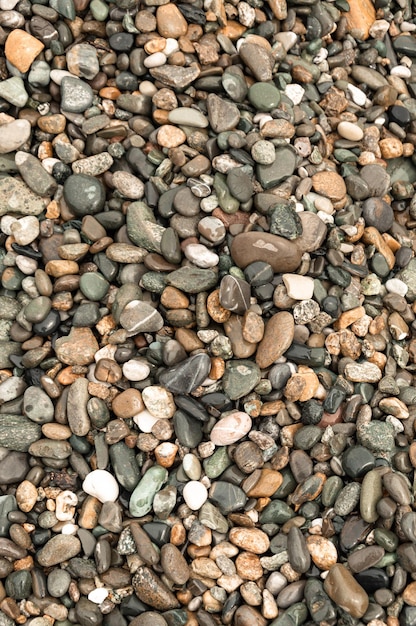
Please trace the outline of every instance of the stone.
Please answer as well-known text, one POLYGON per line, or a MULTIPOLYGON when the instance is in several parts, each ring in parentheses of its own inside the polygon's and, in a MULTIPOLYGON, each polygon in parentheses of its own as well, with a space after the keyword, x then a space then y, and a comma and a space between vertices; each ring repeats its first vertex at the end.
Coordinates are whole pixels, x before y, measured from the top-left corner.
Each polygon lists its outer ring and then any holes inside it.
POLYGON ((129 336, 135 335, 141 332, 154 332, 160 330, 163 325, 163 319, 159 312, 152 306, 145 302, 137 300, 131 300, 124 308, 120 316, 120 323, 126 330, 129 336))
POLYGON ((77 537, 70 535, 65 535, 59 534, 51 538, 39 551, 37 555, 37 562, 43 567, 50 567, 58 564, 63 561, 71 559, 81 552, 81 542, 77 537))
POLYGON ((330 570, 324 582, 324 590, 338 607, 340 607, 354 618, 358 618, 362 617, 368 608, 369 600, 367 593, 364 590, 356 581, 344 565, 337 563, 330 570))
POLYGON ((47 200, 36 195, 22 180, 6 176, 0 179, 0 216, 7 214, 12 214, 38 216, 46 208, 47 200))
POLYGON ((94 357, 99 347, 96 339, 90 328, 81 328, 73 327, 68 336, 61 337, 56 342, 56 353, 59 360, 67 365, 88 365, 94 361, 94 357))
POLYGON ((276 273, 295 271, 299 267, 301 259, 301 252, 296 244, 282 237, 268 233, 254 232, 241 233, 235 237, 231 245, 231 254, 236 265, 243 269, 253 262, 259 261, 268 262, 276 273))
POLYGON ((160 490, 167 479, 168 473, 166 469, 157 465, 155 465, 149 468, 132 493, 130 499, 129 508, 130 514, 134 517, 142 517, 148 513, 152 507, 152 503, 156 493, 160 490))
POLYGON ((22 73, 27 72, 35 59, 45 47, 44 44, 35 37, 23 30, 19 29, 15 29, 10 32, 6 40, 4 51, 7 60, 22 73))
POLYGON ((165 386, 169 391, 180 394, 189 393, 198 387, 207 377, 211 368, 211 361, 207 354, 201 353, 188 358, 173 367, 168 368, 162 372, 159 378, 161 384, 165 386))
POLYGON ((190 480, 185 486, 183 492, 183 497, 187 505, 191 510, 196 511, 200 509, 207 499, 208 493, 206 488, 201 482, 194 480, 190 480))
POLYGON ((269 549, 270 541, 266 533, 256 528, 247 528, 233 527, 229 533, 229 538, 230 542, 236 545, 241 549, 246 550, 255 554, 264 554, 269 549))
POLYGON ((83 482, 82 487, 87 494, 95 497, 101 502, 113 502, 118 498, 119 490, 117 482, 113 476, 108 471, 100 469, 98 469, 89 473, 83 482))
POLYGON ((22 119, 17 119, 5 124, 1 124, 0 128, 1 130, 0 135, 0 154, 5 154, 16 151, 24 145, 29 139, 31 135, 31 126, 28 120, 22 119))
POLYGON ((304 276, 300 276, 296 274, 283 274, 282 278, 286 288, 288 296, 296 300, 304 300, 311 299, 313 295, 314 287, 314 280, 310 277, 304 276))
POLYGON ((209 94, 207 101, 208 117, 212 129, 217 133, 231 130, 236 127, 240 119, 240 113, 236 105, 225 100, 214 94, 209 94))
POLYGON ((236 411, 219 420, 214 426, 210 434, 210 439, 215 445, 220 446, 229 445, 241 439, 250 431, 252 423, 251 419, 248 414, 240 411, 236 411))
POLYGON ((258 347, 256 355, 256 363, 261 369, 265 369, 271 365, 285 353, 292 343, 294 337, 295 327, 293 316, 289 312, 283 311, 272 316, 269 320, 266 325, 264 336, 258 347))

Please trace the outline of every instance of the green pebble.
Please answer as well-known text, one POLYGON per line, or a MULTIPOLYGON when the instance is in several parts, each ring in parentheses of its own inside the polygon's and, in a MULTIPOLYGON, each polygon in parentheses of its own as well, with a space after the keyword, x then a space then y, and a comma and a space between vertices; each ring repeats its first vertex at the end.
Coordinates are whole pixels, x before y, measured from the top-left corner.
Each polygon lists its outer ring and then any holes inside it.
POLYGON ((281 96, 279 90, 272 84, 259 82, 254 84, 249 88, 248 95, 249 100, 257 110, 264 111, 270 111, 278 106, 280 102, 281 96))

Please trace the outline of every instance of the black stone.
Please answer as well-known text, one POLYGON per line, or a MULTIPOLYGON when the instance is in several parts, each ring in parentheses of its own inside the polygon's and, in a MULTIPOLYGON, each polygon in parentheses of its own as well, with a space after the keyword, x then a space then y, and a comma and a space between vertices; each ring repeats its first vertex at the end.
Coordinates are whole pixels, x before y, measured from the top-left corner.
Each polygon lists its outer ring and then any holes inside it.
POLYGON ((312 424, 318 424, 322 418, 324 410, 322 404, 315 400, 316 399, 312 399, 302 404, 301 410, 302 416, 302 422, 307 425, 312 424))
POLYGON ((334 386, 329 391, 324 401, 323 406, 324 411, 328 413, 333 414, 337 411, 340 406, 345 399, 346 395, 345 391, 334 386))
POLYGON ((260 261, 258 261, 250 264, 245 268, 244 273, 246 279, 252 287, 256 287, 267 284, 273 280, 274 274, 272 267, 268 263, 260 261))
POLYGON ((130 50, 133 46, 134 42, 134 38, 133 34, 124 32, 119 32, 121 33, 116 33, 110 36, 108 41, 110 48, 117 52, 126 52, 130 50))
POLYGON ((389 578, 384 570, 376 568, 370 568, 354 575, 357 581, 364 589, 368 593, 374 593, 377 589, 384 588, 388 588, 389 584, 389 578))
POLYGON ((325 360, 325 350, 322 348, 309 347, 303 344, 293 342, 288 350, 286 351, 285 356, 289 361, 293 361, 297 364, 306 365, 310 367, 319 367, 323 365, 325 360))
POLYGON ((411 119, 410 113, 408 109, 403 106, 397 105, 392 105, 388 111, 388 114, 390 122, 394 122, 403 127, 410 123, 411 119))
POLYGON ((190 448, 194 448, 201 443, 203 437, 202 426, 201 422, 194 419, 188 414, 181 410, 177 410, 172 418, 176 436, 181 444, 190 448))
POLYGON ((199 421, 204 422, 208 421, 210 416, 209 415, 201 403, 197 400, 191 397, 187 396, 176 396, 175 399, 175 403, 178 408, 183 410, 191 416, 199 421))
POLYGON ((26 256, 35 260, 38 260, 42 258, 42 253, 38 251, 37 251, 30 246, 24 246, 14 243, 13 242, 12 247, 15 252, 20 255, 26 256))
POLYGON ((366 473, 375 467, 375 457, 368 449, 362 446, 355 446, 347 449, 342 458, 342 465, 344 470, 348 476, 354 479, 363 477, 366 473))
POLYGON ((143 525, 143 530, 148 534, 150 538, 156 545, 160 547, 165 544, 169 542, 170 535, 171 529, 167 524, 159 522, 151 522, 143 525))
POLYGON ((163 371, 159 378, 159 382, 170 391, 175 393, 182 394, 190 393, 198 387, 207 377, 211 368, 211 362, 209 356, 204 353, 200 353, 191 357, 172 367, 163 371))
POLYGON ((335 296, 328 296, 323 299, 322 304, 322 310, 332 317, 337 318, 341 310, 341 304, 339 299, 335 296))
POLYGON ((40 322, 33 325, 33 332, 37 335, 44 337, 48 336, 54 333, 58 328, 61 322, 61 319, 58 311, 52 308, 48 315, 40 322))

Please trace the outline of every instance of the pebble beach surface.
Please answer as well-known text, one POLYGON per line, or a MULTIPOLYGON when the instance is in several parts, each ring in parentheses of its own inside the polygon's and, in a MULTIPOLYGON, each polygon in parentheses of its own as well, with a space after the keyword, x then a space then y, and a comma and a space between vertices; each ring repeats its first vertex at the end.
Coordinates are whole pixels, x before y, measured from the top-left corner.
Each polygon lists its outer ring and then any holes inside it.
POLYGON ((416 513, 415 509, 416 347, 416 12, 412 0, 114 0, 0 0, 0 626, 416 626, 416 513))

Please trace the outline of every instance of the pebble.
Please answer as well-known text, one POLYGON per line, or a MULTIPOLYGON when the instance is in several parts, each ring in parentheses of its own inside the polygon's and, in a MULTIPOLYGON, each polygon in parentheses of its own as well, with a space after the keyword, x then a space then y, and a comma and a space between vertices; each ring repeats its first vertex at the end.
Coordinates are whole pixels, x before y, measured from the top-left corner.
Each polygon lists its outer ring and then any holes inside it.
POLYGON ((114 478, 108 471, 101 469, 96 469, 88 474, 83 482, 83 490, 88 494, 95 497, 101 502, 113 502, 118 498, 119 490, 117 482, 114 478))

